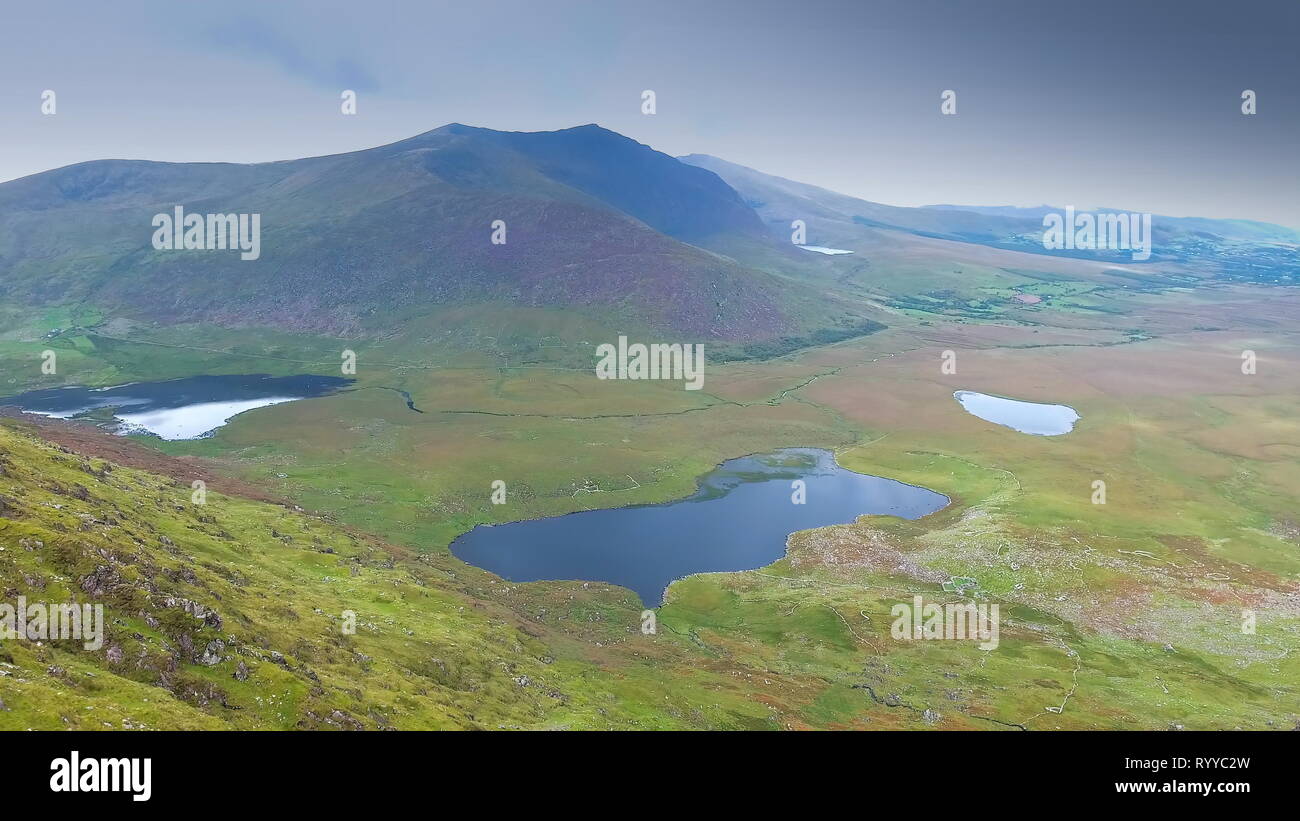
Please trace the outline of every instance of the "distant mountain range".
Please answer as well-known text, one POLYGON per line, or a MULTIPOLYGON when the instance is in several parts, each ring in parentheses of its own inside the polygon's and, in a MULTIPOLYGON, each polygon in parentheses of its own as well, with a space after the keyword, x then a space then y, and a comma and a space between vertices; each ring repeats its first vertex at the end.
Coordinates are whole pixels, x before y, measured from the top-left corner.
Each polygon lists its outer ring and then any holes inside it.
MULTIPOLYGON (((261 325, 340 334, 387 332, 411 317, 450 304, 487 303, 582 309, 615 323, 637 322, 683 338, 749 342, 833 339, 879 327, 880 312, 840 288, 827 265, 860 266, 884 240, 903 255, 921 238, 1041 254, 1041 215, 1034 209, 887 206, 768 175, 702 154, 673 158, 594 124, 552 132, 503 132, 452 124, 397 143, 345 154, 251 165, 105 160, 87 162, 0 184, 0 300, 21 306, 79 302, 147 321, 261 325), (155 250, 151 219, 180 205, 189 213, 260 213, 261 255, 254 261, 226 251, 155 250), (789 240, 792 219, 808 221, 808 242, 856 252, 829 260, 794 248, 789 240), (497 220, 505 222, 505 244, 491 242, 497 220)), ((1159 218, 1157 259, 1209 264, 1213 273, 1235 275, 1218 257, 1253 242, 1246 264, 1273 271, 1267 252, 1300 242, 1297 232, 1253 222, 1159 218)))
MULTIPOLYGON (((1153 215, 1153 220, 1157 225, 1188 232, 1203 232, 1215 234, 1228 239, 1269 242, 1300 242, 1300 231, 1274 224, 1248 220, 1199 218, 1195 217, 1176 217, 1165 215, 1153 215)), ((923 206, 928 209, 965 212, 1030 221, 1041 228, 1043 217, 1049 213, 1061 213, 1065 207, 1044 205, 1032 207, 998 206, 971 206, 939 204, 923 206)), ((1100 206, 1088 209, 1095 212, 1124 212, 1134 210, 1100 206)), ((1085 210, 1080 206, 1075 206, 1080 210, 1085 210)))
MULTIPOLYGON (((874 242, 870 229, 891 229, 922 237, 1043 255, 1113 262, 1120 265, 1133 262, 1127 252, 1089 251, 1048 251, 1042 245, 1044 215, 1064 212, 1065 207, 1042 206, 1036 207, 935 205, 916 208, 885 205, 767 174, 708 155, 694 154, 678 158, 683 162, 713 171, 738 191, 774 232, 789 234, 791 220, 802 219, 812 227, 816 222, 823 236, 852 250, 853 241, 874 242)), ((1193 267, 1198 273, 1269 282, 1300 282, 1300 232, 1283 226, 1253 221, 1178 217, 1152 215, 1154 262, 1171 262, 1193 267)), ((1129 212, 1133 209, 1095 208, 1097 212, 1129 212)))

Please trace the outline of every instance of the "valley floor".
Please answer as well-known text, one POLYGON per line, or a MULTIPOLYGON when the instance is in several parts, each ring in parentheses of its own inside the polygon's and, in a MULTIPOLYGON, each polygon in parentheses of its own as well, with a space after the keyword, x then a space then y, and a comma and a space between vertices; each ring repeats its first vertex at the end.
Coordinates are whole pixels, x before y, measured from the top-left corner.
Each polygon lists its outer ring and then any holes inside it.
MULTIPOLYGON (((1300 486, 1300 293, 1247 286, 1124 296, 1121 310, 1092 314, 1041 310, 993 323, 894 311, 886 331, 769 360, 711 365, 703 390, 593 379, 586 330, 549 316, 518 333, 549 342, 528 354, 483 353, 510 336, 510 318, 478 344, 449 349, 432 328, 359 348, 356 388, 331 397, 264 408, 238 417, 211 438, 185 442, 131 441, 65 425, 8 419, 0 429, 0 576, 8 599, 92 595, 110 610, 110 654, 6 640, 0 648, 0 728, 345 727, 678 728, 1293 729, 1300 713, 1300 522, 1295 513, 1300 486), (691 576, 671 586, 653 635, 642 634, 641 603, 627 590, 585 582, 511 584, 451 557, 448 542, 476 524, 686 497, 699 476, 727 458, 789 446, 829 447, 844 467, 928 487, 954 499, 949 508, 913 522, 883 516, 791 535, 787 558, 758 571, 691 576), (959 601, 943 583, 966 576, 1002 611, 1000 646, 891 638, 891 607, 910 600, 959 601), (958 388, 1074 407, 1083 417, 1070 435, 1031 437, 969 417, 951 397, 958 388), (191 479, 210 481, 207 506, 190 504, 191 479), (490 504, 493 481, 506 482, 508 504, 490 504), (356 635, 339 632, 342 612, 357 613, 356 635), (1255 352, 1255 373, 1242 373, 1243 351, 1255 352)), ((36 353, 52 343, 69 353, 60 379, 95 385, 204 372, 337 373, 340 341, 202 328, 103 327, 50 343, 16 325, 0 342, 12 391, 32 386, 36 353)))

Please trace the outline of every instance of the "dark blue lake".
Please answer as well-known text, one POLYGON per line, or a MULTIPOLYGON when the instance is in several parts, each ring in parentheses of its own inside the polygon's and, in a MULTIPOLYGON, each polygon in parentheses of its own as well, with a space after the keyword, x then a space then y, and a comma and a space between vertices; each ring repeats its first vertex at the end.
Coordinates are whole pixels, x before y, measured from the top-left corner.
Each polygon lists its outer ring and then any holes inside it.
POLYGON ((704 477, 696 494, 676 502, 580 512, 549 518, 477 527, 453 541, 450 549, 456 557, 511 581, 574 580, 607 582, 632 589, 647 607, 658 607, 670 582, 695 573, 749 570, 765 566, 785 556, 786 538, 795 531, 852 522, 862 514, 884 514, 914 519, 946 507, 949 498, 927 489, 842 469, 827 450, 795 448, 729 460, 704 477), (803 505, 792 502, 794 480, 804 481, 806 500, 803 505))
POLYGON ((351 384, 353 379, 305 374, 282 377, 253 374, 197 376, 157 382, 140 382, 107 388, 67 387, 32 391, 0 399, 0 405, 14 405, 25 411, 60 418, 73 418, 98 411, 112 414, 119 433, 150 433, 165 439, 193 439, 209 434, 238 414, 264 406, 327 395, 351 384))

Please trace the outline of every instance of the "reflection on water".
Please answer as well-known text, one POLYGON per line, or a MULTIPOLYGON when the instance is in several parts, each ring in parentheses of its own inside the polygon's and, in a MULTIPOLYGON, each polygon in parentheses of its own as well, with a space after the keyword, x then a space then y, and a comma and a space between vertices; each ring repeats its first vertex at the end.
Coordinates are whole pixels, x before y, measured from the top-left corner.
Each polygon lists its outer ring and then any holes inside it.
POLYGON ((1051 436, 1069 433, 1080 416, 1073 408, 1064 405, 1033 403, 969 391, 956 391, 954 396, 967 412, 982 419, 1012 428, 1020 432, 1037 435, 1051 436))
POLYGON ((25 411, 58 418, 107 417, 117 420, 117 433, 148 433, 170 440, 199 438, 219 428, 236 415, 255 408, 330 394, 354 381, 338 377, 306 375, 282 377, 255 374, 248 375, 199 376, 158 382, 140 382, 108 388, 93 389, 78 387, 38 390, 0 399, 0 405, 14 405, 25 411))

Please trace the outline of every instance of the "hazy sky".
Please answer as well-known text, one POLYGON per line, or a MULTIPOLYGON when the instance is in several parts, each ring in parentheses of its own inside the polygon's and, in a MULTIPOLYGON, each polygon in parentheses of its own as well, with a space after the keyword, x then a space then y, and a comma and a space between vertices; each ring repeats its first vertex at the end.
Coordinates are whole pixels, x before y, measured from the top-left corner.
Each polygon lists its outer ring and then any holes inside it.
POLYGON ((1167 214, 1260 219, 1300 227, 1300 1, 1100 0, 1085 3, 1003 0, 852 2, 739 0, 654 2, 528 0, 291 2, 228 0, 218 3, 0 0, 0 181, 99 157, 252 162, 348 151, 394 141, 452 122, 512 130, 545 130, 596 122, 673 155, 699 152, 875 201, 906 205, 937 203, 1106 206, 1167 214), (358 115, 344 117, 338 108, 344 88, 358 92, 358 115), (1258 114, 1241 115, 1242 90, 1258 92, 1258 114), (940 93, 957 91, 957 115, 940 114, 940 93), (57 114, 41 115, 41 92, 56 91, 57 114), (642 90, 657 92, 657 114, 641 114, 642 90))

